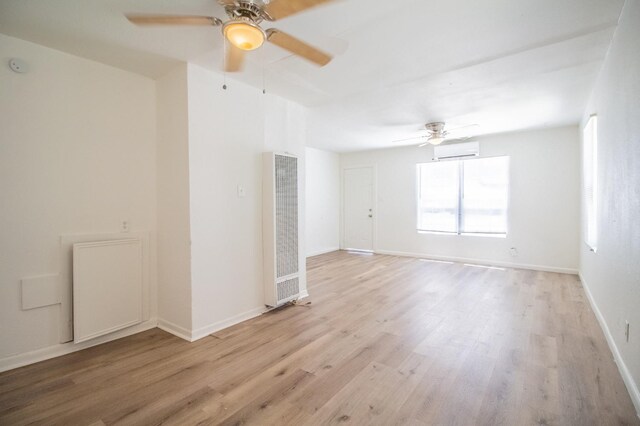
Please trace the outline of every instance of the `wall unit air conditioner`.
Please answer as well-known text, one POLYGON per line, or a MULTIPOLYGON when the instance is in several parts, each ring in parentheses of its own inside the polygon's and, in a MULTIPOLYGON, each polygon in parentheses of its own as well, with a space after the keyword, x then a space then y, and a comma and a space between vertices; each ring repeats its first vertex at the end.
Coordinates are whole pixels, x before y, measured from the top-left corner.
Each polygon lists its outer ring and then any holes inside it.
POLYGON ((299 203, 298 158, 289 154, 269 153, 263 153, 263 255, 265 282, 265 304, 270 307, 276 307, 298 298, 300 293, 299 236, 299 203))
POLYGON ((434 146, 434 160, 439 160, 466 157, 479 156, 479 142, 475 141, 471 142, 459 143, 434 146))

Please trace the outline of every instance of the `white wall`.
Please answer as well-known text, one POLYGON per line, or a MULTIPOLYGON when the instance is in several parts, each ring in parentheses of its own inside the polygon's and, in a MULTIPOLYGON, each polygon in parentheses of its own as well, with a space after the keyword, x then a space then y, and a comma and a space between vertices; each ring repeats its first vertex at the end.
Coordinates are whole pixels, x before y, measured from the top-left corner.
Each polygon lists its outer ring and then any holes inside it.
MULTIPOLYGON (((61 309, 59 305, 21 311, 20 279, 29 276, 60 273, 63 260, 70 262, 60 250, 60 235, 119 233, 121 220, 129 221, 132 231, 151 231, 151 285, 155 294, 156 162, 155 84, 154 80, 0 34, 0 204, 0 361, 12 355, 58 346, 60 335, 59 323, 61 309), (21 58, 29 64, 29 73, 15 74, 6 65, 10 57, 21 58)), ((151 304, 151 317, 155 315, 155 299, 151 304)))
POLYGON ((627 0, 614 38, 584 117, 583 127, 589 115, 598 114, 598 236, 597 253, 591 253, 580 236, 580 274, 611 345, 619 367, 632 396, 637 412, 640 412, 640 330, 640 78, 640 0, 627 0), (625 342, 625 319, 630 322, 630 341, 625 342))
MULTIPOLYGON (((222 76, 185 63, 156 81, 16 39, 0 36, 0 46, 5 64, 10 57, 22 57, 32 68, 28 74, 17 74, 0 67, 2 98, 0 102, 2 137, 0 171, 3 206, 0 212, 2 239, 0 282, 0 369, 72 350, 78 345, 60 352, 61 324, 67 324, 58 305, 26 311, 20 309, 20 277, 60 273, 60 266, 71 262, 62 255, 59 236, 117 233, 123 220, 129 221, 132 231, 150 232, 150 319, 144 327, 156 325, 187 339, 194 339, 264 311, 262 268, 262 176, 261 153, 267 151, 291 152, 300 158, 300 245, 305 248, 305 210, 304 206, 306 110, 298 105, 229 79, 229 90, 222 91, 222 76), (246 197, 237 197, 237 184, 245 187, 246 197), (46 350, 26 357, 25 353, 36 350, 46 350)), ((301 290, 306 295, 305 252, 300 250, 301 290)), ((141 330, 135 327, 108 338, 141 330)))
POLYGON ((432 147, 410 147, 342 154, 340 166, 377 165, 377 209, 374 213, 376 230, 375 251, 437 258, 460 259, 477 262, 506 265, 514 265, 576 273, 578 264, 579 170, 579 138, 576 126, 496 135, 478 138, 482 157, 510 155, 510 190, 509 231, 506 238, 425 234, 416 232, 416 164, 429 161, 434 156, 432 147), (509 250, 512 246, 518 250, 518 257, 511 257, 509 250))
MULTIPOLYGON (((227 79, 228 90, 222 90, 223 76, 190 63, 188 67, 190 196, 193 317, 193 337, 197 338, 264 311, 262 268, 262 176, 261 153, 267 151, 286 151, 301 157, 300 171, 304 172, 305 119, 304 108, 241 83, 227 79), (238 184, 244 187, 246 195, 239 198, 237 191, 238 184)), ((304 253, 300 252, 302 273, 304 279, 304 253)), ((306 293, 306 280, 302 279, 303 288, 306 293)), ((300 219, 304 225, 304 208, 300 219)), ((300 241, 304 248, 304 231, 300 241)), ((303 201, 304 186, 300 184, 303 201)), ((302 172, 299 182, 304 183, 302 172)))
POLYGON ((158 314, 160 327, 189 339, 192 324, 190 223, 189 196, 189 134, 187 88, 187 64, 182 64, 156 82, 157 98, 157 205, 158 227, 158 314))
POLYGON ((340 249, 339 248, 340 195, 340 155, 332 152, 310 148, 306 148, 306 180, 305 184, 306 192, 306 256, 312 256, 340 249))

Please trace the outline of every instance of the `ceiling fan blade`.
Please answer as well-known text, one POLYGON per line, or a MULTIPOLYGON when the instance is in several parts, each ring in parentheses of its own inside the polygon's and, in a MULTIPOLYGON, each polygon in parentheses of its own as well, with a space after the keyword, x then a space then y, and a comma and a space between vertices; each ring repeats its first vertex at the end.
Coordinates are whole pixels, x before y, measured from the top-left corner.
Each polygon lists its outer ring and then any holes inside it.
POLYGON ((225 61, 225 68, 224 66, 226 72, 237 72, 241 70, 243 66, 244 62, 245 51, 236 47, 231 43, 227 43, 227 49, 225 61))
POLYGON ((422 147, 426 146, 430 144, 427 140, 426 142, 423 143, 418 145, 418 147, 422 147))
POLYGON ((334 0, 272 0, 264 8, 268 15, 275 20, 296 14, 324 3, 328 3, 334 0))
POLYGON ((471 138, 471 136, 467 137, 453 138, 446 138, 442 141, 445 142, 451 142, 462 141, 467 140, 471 138))
POLYGON ((467 125, 459 126, 451 128, 447 128, 446 131, 449 132, 470 127, 479 127, 479 124, 471 124, 467 125))
POLYGON ((208 26, 217 26, 222 24, 221 20, 215 17, 207 16, 183 15, 144 15, 130 14, 125 16, 129 21, 137 25, 185 25, 208 26))
POLYGON ((276 29, 268 29, 266 32, 268 41, 280 47, 306 59, 321 66, 328 64, 332 60, 331 56, 300 40, 288 34, 276 29))
POLYGON ((414 137, 397 140, 393 140, 392 142, 394 143, 398 142, 402 142, 414 140, 423 139, 428 137, 427 135, 423 135, 423 136, 414 137))

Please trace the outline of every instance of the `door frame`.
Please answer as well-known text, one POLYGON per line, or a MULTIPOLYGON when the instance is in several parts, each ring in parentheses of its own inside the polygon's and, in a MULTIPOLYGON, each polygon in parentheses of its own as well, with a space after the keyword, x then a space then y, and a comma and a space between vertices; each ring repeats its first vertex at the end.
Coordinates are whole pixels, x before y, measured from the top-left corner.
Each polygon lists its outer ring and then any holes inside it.
POLYGON ((340 223, 340 240, 339 242, 341 250, 345 250, 345 209, 346 205, 345 200, 345 171, 353 169, 370 168, 372 171, 372 207, 373 211, 372 230, 372 248, 371 252, 375 253, 377 249, 377 226, 378 204, 377 190, 378 188, 378 174, 376 162, 371 164, 360 164, 345 166, 342 167, 340 171, 340 223))

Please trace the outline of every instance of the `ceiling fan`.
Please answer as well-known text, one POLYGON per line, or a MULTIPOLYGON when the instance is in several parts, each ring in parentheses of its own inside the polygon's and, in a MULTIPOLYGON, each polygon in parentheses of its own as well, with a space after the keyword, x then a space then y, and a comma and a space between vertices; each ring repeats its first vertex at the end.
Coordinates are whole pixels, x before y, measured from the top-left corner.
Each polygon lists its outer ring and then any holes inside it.
POLYGON ((313 7, 334 0, 217 0, 225 9, 228 19, 222 20, 214 16, 126 14, 126 19, 137 25, 180 25, 203 26, 222 26, 222 33, 229 42, 225 63, 225 71, 230 72, 238 71, 242 68, 245 52, 258 49, 266 40, 292 53, 318 65, 323 66, 333 60, 330 55, 284 32, 274 28, 264 29, 259 25, 263 21, 274 21, 306 10, 313 7))
POLYGON ((424 125, 425 129, 429 133, 421 136, 392 141, 395 142, 400 142, 412 140, 424 140, 424 142, 419 145, 420 148, 429 144, 434 145, 439 145, 444 142, 463 140, 469 139, 471 136, 463 137, 450 137, 451 132, 464 128, 479 126, 476 124, 466 125, 453 128, 445 129, 445 122, 432 122, 424 125))

